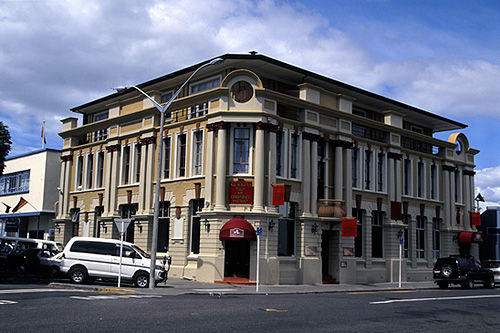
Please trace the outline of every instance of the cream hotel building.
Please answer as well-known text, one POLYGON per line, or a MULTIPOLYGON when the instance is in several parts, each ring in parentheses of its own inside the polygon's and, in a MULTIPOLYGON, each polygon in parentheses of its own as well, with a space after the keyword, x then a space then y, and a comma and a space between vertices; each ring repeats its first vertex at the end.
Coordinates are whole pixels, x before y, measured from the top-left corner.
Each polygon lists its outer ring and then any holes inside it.
MULTIPOLYGON (((221 65, 204 67, 184 87, 166 112, 164 132, 160 134, 160 113, 148 98, 132 87, 73 108, 83 121, 73 116, 62 120, 63 149, 61 153, 59 205, 55 220, 55 240, 65 243, 74 235, 107 238, 120 238, 113 219, 132 218, 124 238, 151 252, 153 216, 159 139, 165 141, 162 161, 157 253, 158 259, 169 253, 172 257, 171 276, 211 282, 255 283, 258 257, 261 284, 369 283, 398 280, 400 261, 403 281, 432 280, 431 269, 436 258, 456 254, 464 248, 477 256, 477 233, 469 215, 474 209, 474 159, 479 150, 471 148, 465 135, 460 132, 466 125, 257 53, 246 54, 225 54, 221 65), (433 137, 438 132, 449 132, 447 141, 433 137), (257 257, 257 236, 261 250, 257 257)), ((160 104, 166 103, 196 69, 208 61, 136 85, 160 104)))

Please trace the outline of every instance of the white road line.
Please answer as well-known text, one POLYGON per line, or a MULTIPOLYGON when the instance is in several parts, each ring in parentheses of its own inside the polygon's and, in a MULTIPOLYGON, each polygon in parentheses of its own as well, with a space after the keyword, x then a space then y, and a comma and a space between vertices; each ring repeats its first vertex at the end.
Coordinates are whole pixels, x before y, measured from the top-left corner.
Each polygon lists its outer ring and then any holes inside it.
POLYGON ((49 288, 45 289, 14 289, 4 290, 0 290, 0 294, 7 294, 26 293, 31 293, 44 292, 48 292, 73 291, 80 291, 82 290, 77 290, 71 289, 73 290, 65 289, 60 289, 49 288))
POLYGON ((235 289, 194 289, 194 291, 205 292, 228 292, 235 291, 235 289))
POLYGON ((4 305, 13 304, 19 303, 18 302, 6 300, 0 300, 0 305, 4 305))
POLYGON ((412 302, 429 301, 450 300, 458 300, 471 299, 492 298, 500 298, 500 295, 473 295, 471 296, 464 296, 442 297, 423 298, 409 299, 399 299, 383 301, 370 302, 369 304, 387 304, 405 302, 412 302))
POLYGON ((156 295, 99 295, 95 296, 71 296, 69 297, 73 299, 86 300, 103 300, 122 299, 128 299, 135 298, 139 299, 146 298, 161 298, 164 296, 156 295))

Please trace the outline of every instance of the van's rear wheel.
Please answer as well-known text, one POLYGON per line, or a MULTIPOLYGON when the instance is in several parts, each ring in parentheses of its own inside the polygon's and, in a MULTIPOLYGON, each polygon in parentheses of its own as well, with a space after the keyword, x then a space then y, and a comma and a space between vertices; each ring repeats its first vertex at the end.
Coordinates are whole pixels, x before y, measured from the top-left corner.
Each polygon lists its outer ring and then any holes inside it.
POLYGON ((70 280, 72 283, 79 284, 83 284, 87 278, 87 273, 85 269, 80 267, 76 267, 71 270, 69 274, 70 280))
POLYGON ((149 274, 142 272, 141 272, 137 274, 136 275, 134 278, 134 283, 136 287, 141 288, 147 288, 149 285, 149 274))

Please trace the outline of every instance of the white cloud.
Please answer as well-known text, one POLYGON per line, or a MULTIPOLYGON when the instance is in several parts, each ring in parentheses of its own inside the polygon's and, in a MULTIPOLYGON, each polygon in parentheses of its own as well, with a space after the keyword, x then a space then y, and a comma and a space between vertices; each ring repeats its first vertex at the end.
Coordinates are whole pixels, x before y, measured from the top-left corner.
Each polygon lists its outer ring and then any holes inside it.
POLYGON ((487 202, 494 203, 492 202, 500 203, 500 166, 496 166, 498 167, 487 168, 477 171, 475 179, 476 183, 476 193, 480 193, 487 202))
MULTIPOLYGON (((402 29, 390 39, 377 37, 373 42, 387 54, 394 52, 392 45, 397 41, 397 52, 405 49, 418 50, 418 56, 380 59, 369 46, 370 38, 361 39, 331 18, 303 3, 273 0, 159 0, 147 2, 132 0, 64 0, 60 1, 1 1, 0 7, 0 118, 6 121, 16 141, 16 151, 36 148, 42 119, 47 121, 49 147, 61 147, 57 134, 62 124, 53 120, 73 116, 68 109, 112 92, 110 87, 139 83, 224 53, 244 53, 253 50, 316 72, 452 118, 473 113, 498 116, 496 108, 500 103, 500 95, 496 90, 500 85, 500 66, 483 60, 457 60, 457 54, 452 62, 445 62, 446 56, 440 56, 438 62, 432 62, 432 44, 443 34, 441 29, 428 40, 421 36, 433 34, 430 26, 424 33, 406 33, 402 29), (413 42, 414 35, 422 37, 413 42)), ((358 17, 364 34, 370 34, 373 26, 362 17, 358 17)), ((389 26, 385 26, 386 31, 395 31, 389 26)))

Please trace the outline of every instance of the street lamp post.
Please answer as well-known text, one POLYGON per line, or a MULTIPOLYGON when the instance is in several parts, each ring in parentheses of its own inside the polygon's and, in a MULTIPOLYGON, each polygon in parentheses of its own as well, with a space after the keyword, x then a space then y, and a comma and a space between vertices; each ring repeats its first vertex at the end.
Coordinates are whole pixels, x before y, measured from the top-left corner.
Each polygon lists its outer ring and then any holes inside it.
POLYGON ((163 142, 164 120, 166 111, 188 82, 202 69, 208 66, 221 64, 224 60, 221 58, 216 58, 202 65, 195 70, 174 94, 166 104, 161 105, 150 96, 137 86, 133 86, 116 88, 117 91, 121 91, 130 88, 135 89, 149 99, 161 114, 160 121, 160 129, 159 134, 157 171, 155 193, 153 226, 151 250, 151 262, 150 269, 149 288, 154 290, 155 286, 156 250, 157 252, 159 210, 160 206, 160 192, 161 170, 163 158, 163 142))

